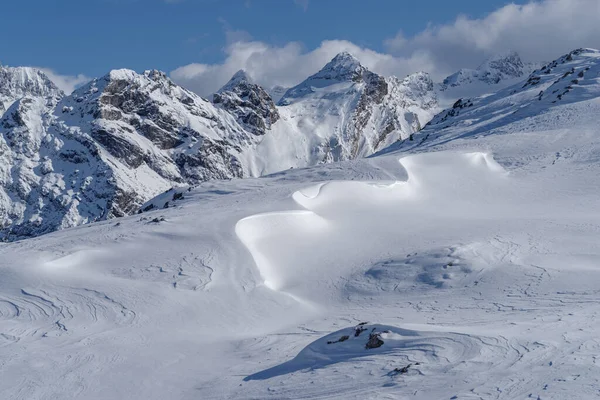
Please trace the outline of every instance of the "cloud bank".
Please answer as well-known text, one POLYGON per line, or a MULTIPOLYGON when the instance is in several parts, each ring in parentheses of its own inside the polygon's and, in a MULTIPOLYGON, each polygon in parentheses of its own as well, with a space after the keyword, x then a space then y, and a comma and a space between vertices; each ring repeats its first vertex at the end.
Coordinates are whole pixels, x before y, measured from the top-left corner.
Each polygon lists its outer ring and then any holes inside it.
POLYGON ((74 75, 62 75, 57 73, 51 69, 45 68, 40 68, 57 87, 67 94, 71 94, 73 90, 85 83, 89 82, 92 79, 82 74, 74 75))
POLYGON ((566 52, 579 47, 600 48, 600 25, 597 20, 600 13, 600 0, 546 0, 533 2, 523 5, 509 4, 477 20, 461 15, 452 23, 443 25, 430 25, 416 35, 408 37, 401 32, 384 42, 385 52, 378 52, 344 40, 325 40, 316 49, 306 49, 301 43, 292 42, 279 47, 245 37, 235 41, 230 40, 224 49, 225 59, 221 64, 189 64, 172 71, 171 76, 176 82, 202 95, 208 95, 219 89, 238 69, 244 69, 260 84, 268 88, 276 85, 292 86, 318 70, 339 52, 347 51, 355 55, 366 67, 380 74, 402 76, 421 70, 431 73, 435 79, 441 79, 461 68, 475 67, 486 58, 494 54, 515 50, 527 61, 542 61, 554 59, 566 52))

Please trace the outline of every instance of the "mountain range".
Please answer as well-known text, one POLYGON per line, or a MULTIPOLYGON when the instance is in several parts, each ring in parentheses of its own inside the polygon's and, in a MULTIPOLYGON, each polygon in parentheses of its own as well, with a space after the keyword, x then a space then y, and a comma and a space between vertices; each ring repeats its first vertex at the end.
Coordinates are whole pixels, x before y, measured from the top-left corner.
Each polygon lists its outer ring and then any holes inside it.
POLYGON ((196 185, 207 180, 262 176, 283 170, 366 157, 399 142, 412 138, 441 111, 439 98, 458 88, 486 92, 506 81, 522 78, 529 68, 515 53, 494 57, 475 70, 462 70, 436 85, 427 73, 419 72, 402 79, 382 76, 370 71, 349 53, 340 53, 319 71, 294 87, 264 89, 243 71, 239 71, 209 101, 173 83, 164 73, 154 70, 140 74, 130 70, 114 70, 65 95, 39 70, 22 67, 0 67, 0 239, 10 241, 96 221, 136 213, 142 204, 172 187, 196 185))

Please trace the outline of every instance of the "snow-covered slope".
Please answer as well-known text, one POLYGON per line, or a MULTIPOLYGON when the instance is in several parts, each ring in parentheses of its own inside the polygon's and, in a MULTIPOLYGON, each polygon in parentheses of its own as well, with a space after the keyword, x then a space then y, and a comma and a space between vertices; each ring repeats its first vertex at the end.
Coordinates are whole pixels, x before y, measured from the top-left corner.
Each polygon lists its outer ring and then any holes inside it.
POLYGON ((204 182, 194 189, 164 194, 161 200, 172 199, 172 207, 57 232, 34 239, 0 245, 0 399, 112 399, 116 398, 173 399, 589 399, 598 398, 600 307, 599 296, 600 159, 598 51, 582 50, 565 56, 502 95, 469 101, 437 117, 425 132, 380 156, 286 171, 262 178, 204 182))
POLYGON ((0 116, 16 101, 27 96, 49 98, 59 98, 63 96, 62 91, 56 87, 44 73, 34 68, 26 67, 7 67, 0 65, 0 116))
POLYGON ((475 69, 463 69, 449 76, 442 82, 436 85, 439 95, 441 105, 445 107, 449 106, 448 102, 453 102, 462 97, 472 97, 495 92, 520 81, 540 65, 533 63, 524 63, 516 52, 509 52, 505 54, 499 54, 489 58, 475 69))
POLYGON ((340 53, 320 71, 286 92, 279 102, 280 121, 273 125, 270 133, 261 141, 256 150, 248 155, 248 162, 255 176, 282 170, 342 160, 347 160, 367 156, 417 131, 432 117, 437 105, 433 84, 426 73, 418 73, 401 80, 394 77, 385 78, 369 71, 354 57, 348 53, 340 53))

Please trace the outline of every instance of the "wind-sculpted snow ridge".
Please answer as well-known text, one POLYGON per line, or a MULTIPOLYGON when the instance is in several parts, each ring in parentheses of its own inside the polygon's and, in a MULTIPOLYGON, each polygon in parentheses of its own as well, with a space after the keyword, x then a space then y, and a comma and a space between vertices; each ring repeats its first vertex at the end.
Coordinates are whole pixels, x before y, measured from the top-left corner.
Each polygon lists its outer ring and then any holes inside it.
MULTIPOLYGON (((585 398, 595 392, 589 359, 570 359, 570 345, 561 348, 537 334, 524 336, 509 328, 517 320, 538 319, 562 301, 559 286, 570 286, 575 276, 560 283, 553 277, 565 277, 570 273, 557 267, 563 262, 541 238, 559 234, 564 207, 559 196, 553 196, 529 180, 511 176, 487 153, 446 152, 411 155, 399 159, 409 179, 389 182, 340 181, 320 183, 294 192, 292 196, 296 209, 258 214, 239 220, 235 231, 253 257, 265 286, 278 293, 284 292, 304 307, 334 314, 359 309, 368 310, 363 319, 378 320, 392 307, 394 316, 406 325, 359 325, 330 333, 276 362, 246 373, 245 397, 293 398, 299 391, 308 398, 359 398, 407 394, 421 399, 474 397, 511 399, 536 393, 554 393, 548 398, 560 398, 571 391, 580 391, 585 398), (483 319, 498 317, 509 327, 505 334, 481 325, 483 319), (412 325, 417 314, 437 327, 433 331, 412 325), (364 348, 371 334, 384 343, 375 349, 364 348), (563 376, 586 376, 579 383, 563 376), (460 293, 466 295, 462 301, 452 298, 460 293), (545 218, 557 218, 557 227, 545 218), (442 317, 444 312, 454 315, 453 319, 442 317)), ((250 346, 254 354, 275 347, 276 339, 250 346)), ((598 343, 587 334, 580 345, 596 347, 598 343)), ((598 202, 590 197, 584 209, 598 209, 598 202)), ((547 183, 556 191, 555 182, 550 173, 547 183)), ((588 262, 580 259, 575 263, 587 269, 588 262)), ((568 292, 577 297, 588 290, 568 292)), ((563 328, 576 335, 567 324, 563 328)))
MULTIPOLYGON (((345 259, 350 263, 365 262, 391 245, 390 240, 408 219, 412 207, 421 207, 435 213, 439 200, 458 190, 469 190, 486 188, 490 191, 501 190, 506 175, 502 167, 497 164, 490 155, 483 153, 459 154, 442 153, 403 157, 399 162, 407 172, 408 180, 387 183, 350 181, 328 182, 295 192, 292 197, 300 210, 280 211, 255 215, 243 219, 236 225, 236 233, 252 254, 266 286, 274 290, 296 290, 320 284, 311 280, 317 276, 329 257, 345 259), (307 255, 308 260, 298 257, 290 262, 290 252, 307 255), (364 218, 368 211, 369 218, 364 218)), ((477 215, 477 211, 457 202, 446 206, 446 211, 454 210, 453 217, 477 215)))

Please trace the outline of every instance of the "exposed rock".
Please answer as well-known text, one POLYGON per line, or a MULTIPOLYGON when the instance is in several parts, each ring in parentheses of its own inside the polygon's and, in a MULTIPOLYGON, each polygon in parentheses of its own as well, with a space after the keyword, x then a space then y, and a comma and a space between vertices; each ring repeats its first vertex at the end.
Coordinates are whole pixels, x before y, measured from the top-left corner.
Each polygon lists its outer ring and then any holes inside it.
POLYGON ((384 343, 384 342, 381 338, 381 333, 374 332, 369 334, 369 339, 365 346, 366 349, 373 349, 381 347, 384 343))
POLYGON ((334 341, 328 341, 327 344, 331 344, 340 343, 345 341, 349 339, 349 336, 347 335, 342 335, 338 340, 334 341))
POLYGON ((241 70, 237 72, 226 85, 213 95, 213 103, 219 107, 227 111, 236 117, 239 123, 252 133, 258 135, 264 135, 280 117, 274 102, 270 96, 261 86, 254 84, 245 72, 241 70))

